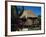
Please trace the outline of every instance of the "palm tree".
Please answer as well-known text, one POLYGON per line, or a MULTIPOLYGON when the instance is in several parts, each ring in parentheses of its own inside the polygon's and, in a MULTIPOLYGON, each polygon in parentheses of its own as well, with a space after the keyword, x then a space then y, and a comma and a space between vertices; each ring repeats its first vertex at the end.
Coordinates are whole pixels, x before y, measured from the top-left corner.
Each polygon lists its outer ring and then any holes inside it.
POLYGON ((16 6, 16 13, 18 17, 18 18, 22 15, 24 10, 24 6, 16 6))

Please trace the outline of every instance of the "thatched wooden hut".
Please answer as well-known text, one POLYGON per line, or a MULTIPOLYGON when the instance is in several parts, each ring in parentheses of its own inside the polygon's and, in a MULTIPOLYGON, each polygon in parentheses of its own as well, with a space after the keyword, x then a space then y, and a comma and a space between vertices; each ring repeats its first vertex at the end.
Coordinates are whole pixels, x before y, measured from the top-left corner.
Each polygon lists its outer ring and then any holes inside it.
POLYGON ((33 25, 38 23, 37 18, 38 17, 34 14, 36 13, 34 13, 30 10, 24 10, 23 14, 21 14, 23 15, 19 17, 21 18, 26 17, 27 20, 24 25, 29 26, 33 25))

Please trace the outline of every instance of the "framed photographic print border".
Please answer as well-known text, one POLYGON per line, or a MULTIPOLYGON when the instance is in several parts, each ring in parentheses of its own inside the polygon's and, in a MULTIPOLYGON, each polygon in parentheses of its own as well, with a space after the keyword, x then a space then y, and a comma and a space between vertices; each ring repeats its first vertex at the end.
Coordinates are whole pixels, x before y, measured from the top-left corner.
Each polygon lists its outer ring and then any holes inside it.
POLYGON ((30 2, 18 1, 5 1, 5 36, 19 36, 30 35, 38 35, 45 34, 45 3, 40 2, 42 3, 38 2, 30 2), (7 8, 7 3, 10 2, 16 2, 27 3, 33 3, 44 4, 44 33, 40 33, 34 34, 28 34, 16 35, 8 35, 7 32, 8 34, 7 25, 8 25, 7 20, 8 22, 7 17, 8 17, 7 14, 8 13, 7 8))

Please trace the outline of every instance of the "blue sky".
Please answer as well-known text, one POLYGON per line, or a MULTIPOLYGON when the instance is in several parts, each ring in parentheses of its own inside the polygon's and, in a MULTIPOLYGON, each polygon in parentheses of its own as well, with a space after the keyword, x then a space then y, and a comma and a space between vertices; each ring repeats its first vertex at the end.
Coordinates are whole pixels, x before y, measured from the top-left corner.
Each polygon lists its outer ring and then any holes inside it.
MULTIPOLYGON (((36 14, 34 15, 38 15, 36 16, 41 15, 41 7, 33 6, 24 6, 24 10, 30 10, 34 13, 36 14)), ((16 7, 20 10, 19 8, 23 9, 22 8, 22 6, 20 6, 16 7)))
POLYGON ((24 10, 32 10, 33 14, 34 12, 36 16, 37 14, 37 16, 41 14, 41 7, 31 6, 24 6, 24 10))

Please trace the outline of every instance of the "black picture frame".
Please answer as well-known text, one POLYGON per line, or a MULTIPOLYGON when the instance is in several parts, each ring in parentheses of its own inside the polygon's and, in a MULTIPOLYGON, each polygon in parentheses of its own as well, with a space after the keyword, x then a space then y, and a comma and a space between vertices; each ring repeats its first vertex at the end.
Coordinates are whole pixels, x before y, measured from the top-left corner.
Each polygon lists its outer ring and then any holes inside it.
POLYGON ((40 35, 45 34, 45 3, 41 2, 30 2, 18 1, 5 1, 5 36, 21 36, 32 35, 40 35), (7 23, 8 25, 7 20, 8 22, 7 17, 7 3, 9 2, 17 2, 28 3, 35 3, 44 4, 44 33, 34 34, 29 34, 17 35, 7 35, 8 30, 7 29, 7 23))

